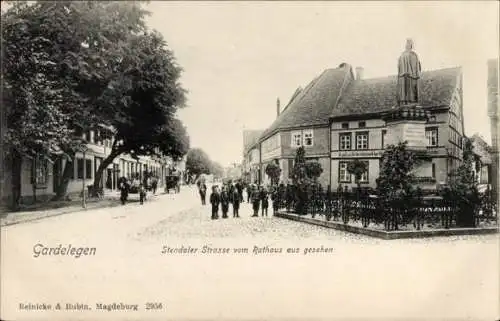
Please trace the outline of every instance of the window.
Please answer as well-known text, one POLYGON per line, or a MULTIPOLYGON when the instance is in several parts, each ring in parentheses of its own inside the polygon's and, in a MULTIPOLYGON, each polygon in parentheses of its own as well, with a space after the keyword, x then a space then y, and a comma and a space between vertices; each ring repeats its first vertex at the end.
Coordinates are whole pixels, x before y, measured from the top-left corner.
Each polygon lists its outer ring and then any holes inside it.
POLYGON ((313 146, 313 131, 311 130, 307 130, 309 131, 304 131, 303 140, 304 138, 303 145, 306 146, 313 146))
POLYGON ((364 121, 360 122, 358 124, 359 129, 360 128, 365 128, 366 126, 366 122, 364 121))
POLYGON ((368 149, 368 132, 357 132, 356 135, 356 148, 357 150, 361 150, 368 149))
POLYGON ((48 167, 47 160, 42 156, 38 156, 33 159, 33 171, 32 182, 35 186, 36 187, 42 187, 46 186, 48 177, 48 167))
POLYGON ((435 165, 436 164, 432 163, 432 178, 434 178, 435 180, 436 176, 436 170, 435 165))
POLYGON ((350 150, 351 148, 351 133, 341 133, 339 136, 339 146, 340 150, 350 150))
POLYGON ((292 135, 292 147, 300 147, 302 144, 302 136, 300 132, 293 132, 292 135))
POLYGON ((367 161, 362 161, 365 163, 366 167, 366 171, 361 175, 360 182, 363 183, 367 183, 369 180, 368 170, 369 168, 369 162, 367 161))
POLYGON ((427 141, 427 145, 430 147, 434 147, 438 146, 438 132, 437 128, 432 128, 430 129, 426 129, 426 133, 425 133, 427 141))
POLYGON ((382 149, 385 148, 385 141, 387 132, 386 130, 382 130, 381 135, 381 147, 382 149))
POLYGON ((349 127, 349 123, 342 123, 341 128, 344 129, 348 129, 349 127))
POLYGON ((77 158, 77 179, 83 179, 83 168, 84 166, 83 159, 79 158, 78 160, 77 158))
POLYGON ((436 122, 436 116, 432 116, 429 118, 429 122, 436 122))
POLYGON ((85 160, 86 164, 86 179, 91 179, 92 177, 92 161, 91 159, 87 159, 85 160))
POLYGON ((351 181, 351 175, 348 173, 347 168, 348 162, 339 162, 339 182, 344 183, 350 183, 351 181))

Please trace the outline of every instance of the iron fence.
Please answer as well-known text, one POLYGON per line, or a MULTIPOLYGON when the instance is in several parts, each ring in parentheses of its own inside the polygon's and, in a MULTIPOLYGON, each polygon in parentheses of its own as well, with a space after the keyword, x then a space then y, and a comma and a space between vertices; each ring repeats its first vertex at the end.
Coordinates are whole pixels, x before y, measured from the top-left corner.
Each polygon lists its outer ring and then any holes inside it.
POLYGON ((477 227, 484 223, 498 224, 497 206, 487 194, 483 194, 479 204, 467 206, 451 201, 439 196, 424 194, 420 197, 416 197, 391 201, 386 201, 374 194, 353 192, 325 192, 309 195, 300 202, 302 206, 298 206, 299 201, 289 193, 275 193, 273 201, 277 203, 274 207, 276 211, 284 211, 301 215, 310 215, 314 218, 323 218, 328 221, 332 220, 347 224, 355 222, 366 228, 372 225, 380 227, 387 231, 398 230, 402 228, 419 230, 424 227, 440 228, 477 227))

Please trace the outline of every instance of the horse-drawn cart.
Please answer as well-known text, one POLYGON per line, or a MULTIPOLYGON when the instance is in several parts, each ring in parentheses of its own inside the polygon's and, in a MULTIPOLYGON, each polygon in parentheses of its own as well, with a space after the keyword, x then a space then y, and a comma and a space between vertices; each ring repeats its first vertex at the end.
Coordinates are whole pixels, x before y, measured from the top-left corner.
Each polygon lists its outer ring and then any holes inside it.
POLYGON ((165 187, 165 192, 168 193, 171 191, 169 190, 173 190, 177 193, 181 192, 180 191, 180 177, 176 175, 169 175, 171 176, 166 176, 165 187))

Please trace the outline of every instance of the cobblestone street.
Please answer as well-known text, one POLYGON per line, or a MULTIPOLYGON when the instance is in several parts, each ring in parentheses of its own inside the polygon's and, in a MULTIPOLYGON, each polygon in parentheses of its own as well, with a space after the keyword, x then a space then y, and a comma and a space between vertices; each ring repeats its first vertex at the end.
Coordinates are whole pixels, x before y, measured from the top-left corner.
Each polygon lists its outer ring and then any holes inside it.
MULTIPOLYGON (((401 318, 408 315, 430 318, 476 316, 487 318, 495 316, 498 299, 498 280, 490 277, 498 274, 498 235, 386 241, 272 217, 252 218, 250 204, 242 204, 239 218, 210 220, 210 205, 202 206, 194 188, 184 187, 180 194, 150 196, 146 204, 131 203, 125 206, 85 211, 9 226, 2 228, 2 255, 10 263, 1 267, 5 276, 1 289, 10 293, 8 297, 2 296, 2 308, 7 319, 20 302, 70 302, 87 304, 120 302, 127 303, 164 302, 169 309, 151 312, 154 320, 184 316, 186 306, 197 307, 189 314, 194 318, 230 318, 234 310, 241 317, 271 317, 285 314, 289 317, 311 316, 318 317, 336 316, 342 318, 356 311, 360 318, 377 316, 401 318), (96 255, 79 257, 39 255, 35 258, 34 247, 38 244, 49 246, 96 247, 96 255), (162 253, 165 247, 198 249, 197 254, 162 253), (27 286, 41 281, 51 285, 34 293, 27 286), (333 249, 328 252, 310 252, 304 254, 305 249, 333 249), (106 288, 123 289, 110 298, 106 288), (215 249, 211 254, 202 253, 203 247, 215 249), (376 298, 389 296, 393 298, 390 302, 376 298), (227 253, 216 253, 216 249, 228 249, 227 253), (428 300, 429 291, 433 292, 433 301, 428 300), (234 248, 250 251, 234 253, 234 248), (478 305, 489 308, 478 311, 478 305), (270 253, 274 249, 280 253, 270 253)), ((24 319, 68 319, 53 312, 37 312, 23 311, 24 319)), ((133 318, 135 313, 114 311, 114 318, 133 318)), ((97 319, 94 311, 82 311, 82 315, 97 319)))

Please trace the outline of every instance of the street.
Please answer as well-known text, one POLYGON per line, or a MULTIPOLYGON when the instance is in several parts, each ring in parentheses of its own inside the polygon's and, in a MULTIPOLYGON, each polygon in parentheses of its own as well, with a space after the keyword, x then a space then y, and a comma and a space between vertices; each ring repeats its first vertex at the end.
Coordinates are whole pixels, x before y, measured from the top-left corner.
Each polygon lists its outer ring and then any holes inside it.
POLYGON ((156 320, 188 318, 192 319, 277 318, 369 318, 382 317, 455 318, 493 319, 498 317, 498 263, 499 235, 385 241, 272 217, 270 208, 268 217, 251 218, 251 205, 243 203, 240 210, 240 218, 232 218, 231 208, 228 219, 210 220, 210 205, 202 206, 195 188, 183 186, 180 194, 154 195, 144 205, 134 202, 123 206, 69 214, 2 228, 2 293, 1 298, 2 320, 66 320, 79 318, 123 320, 127 319, 156 320), (34 247, 37 243, 47 247, 67 246, 96 248, 95 255, 83 255, 77 258, 69 255, 34 255, 34 247), (21 303, 89 305, 88 311, 27 311, 18 309, 21 303), (111 311, 96 309, 97 304, 138 305, 138 311, 111 311), (305 254, 305 248, 330 250, 310 250, 305 254))

